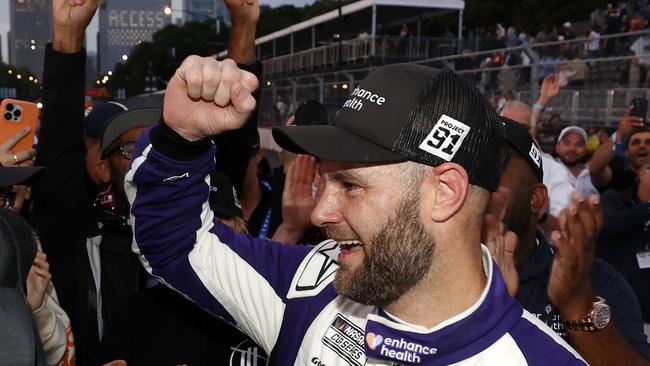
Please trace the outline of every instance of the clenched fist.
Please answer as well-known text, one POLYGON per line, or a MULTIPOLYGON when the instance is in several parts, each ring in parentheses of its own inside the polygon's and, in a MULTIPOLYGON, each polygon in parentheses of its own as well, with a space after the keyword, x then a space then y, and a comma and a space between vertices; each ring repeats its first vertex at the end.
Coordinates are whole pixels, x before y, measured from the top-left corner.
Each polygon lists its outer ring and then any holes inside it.
POLYGON ((255 107, 256 103, 251 93, 258 88, 258 80, 253 74, 238 68, 234 61, 227 59, 223 61, 218 61, 211 57, 201 57, 192 55, 186 58, 169 82, 164 99, 163 116, 166 123, 180 135, 189 141, 195 141, 227 131, 239 128, 243 125, 255 107))

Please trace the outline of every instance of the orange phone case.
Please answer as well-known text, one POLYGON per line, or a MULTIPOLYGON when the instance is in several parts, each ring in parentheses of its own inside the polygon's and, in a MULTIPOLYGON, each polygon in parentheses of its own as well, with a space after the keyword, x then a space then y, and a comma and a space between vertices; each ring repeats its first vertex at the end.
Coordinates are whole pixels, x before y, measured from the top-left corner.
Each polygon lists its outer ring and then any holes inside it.
POLYGON ((30 133, 20 140, 15 146, 11 148, 11 153, 27 150, 32 148, 39 114, 39 109, 35 103, 20 100, 10 99, 4 99, 0 105, 0 144, 6 141, 19 131, 26 127, 31 127, 30 133))

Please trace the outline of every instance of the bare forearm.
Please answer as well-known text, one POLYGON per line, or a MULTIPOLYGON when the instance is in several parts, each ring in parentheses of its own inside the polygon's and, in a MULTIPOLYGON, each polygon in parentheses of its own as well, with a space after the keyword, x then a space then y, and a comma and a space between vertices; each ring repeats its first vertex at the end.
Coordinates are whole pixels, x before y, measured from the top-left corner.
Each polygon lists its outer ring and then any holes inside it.
POLYGON ((600 331, 592 332, 575 331, 567 330, 570 345, 574 347, 579 354, 591 365, 649 365, 650 363, 643 358, 624 338, 612 323, 600 331))
POLYGON ((590 173, 592 177, 596 176, 600 176, 605 170, 608 166, 611 161, 614 157, 615 153, 613 149, 614 143, 613 139, 608 139, 595 151, 592 158, 588 164, 590 173))
POLYGON ((255 34, 257 22, 253 21, 237 22, 233 21, 233 23, 228 46, 228 57, 234 60, 235 62, 243 64, 248 64, 252 62, 256 59, 255 34))

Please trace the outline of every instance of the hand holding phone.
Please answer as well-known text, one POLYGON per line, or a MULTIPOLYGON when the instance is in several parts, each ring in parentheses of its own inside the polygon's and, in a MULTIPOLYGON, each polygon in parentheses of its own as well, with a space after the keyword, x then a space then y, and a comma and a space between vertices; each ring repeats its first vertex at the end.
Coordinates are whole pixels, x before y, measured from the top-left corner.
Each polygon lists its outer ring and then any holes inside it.
POLYGON ((632 109, 629 115, 633 116, 643 118, 646 128, 648 125, 647 116, 648 100, 644 98, 634 98, 631 102, 632 109))
POLYGON ((5 166, 18 165, 30 159, 34 156, 35 152, 32 148, 39 112, 36 104, 29 102, 11 99, 4 99, 0 105, 0 163, 5 166))

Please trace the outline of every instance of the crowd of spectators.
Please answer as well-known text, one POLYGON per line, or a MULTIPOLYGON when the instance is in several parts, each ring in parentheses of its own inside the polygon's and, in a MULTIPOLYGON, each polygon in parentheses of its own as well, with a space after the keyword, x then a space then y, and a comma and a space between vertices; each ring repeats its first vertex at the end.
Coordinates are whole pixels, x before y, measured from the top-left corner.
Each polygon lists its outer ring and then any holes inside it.
POLYGON ((536 80, 540 83, 551 73, 560 72, 562 85, 574 88, 583 88, 589 79, 592 66, 592 59, 615 56, 635 56, 629 60, 629 68, 620 71, 620 75, 617 79, 619 85, 623 87, 631 86, 646 87, 650 85, 650 76, 647 72, 650 60, 647 56, 646 46, 650 41, 647 35, 629 35, 610 37, 601 37, 623 33, 640 31, 650 29, 650 7, 645 0, 609 3, 606 9, 594 9, 587 24, 578 27, 586 29, 578 34, 574 29, 576 25, 568 21, 562 24, 537 31, 518 30, 513 26, 505 26, 499 23, 492 27, 465 28, 463 32, 467 53, 477 45, 480 51, 496 50, 511 47, 524 47, 524 50, 508 51, 496 51, 487 56, 463 58, 456 61, 456 70, 487 70, 463 74, 478 85, 487 96, 496 92, 503 93, 536 80), (537 64, 537 75, 531 75, 531 64, 537 64))
MULTIPOLYGON (((260 10, 257 1, 225 0, 233 21, 226 61, 190 55, 170 80, 163 105, 129 110, 128 103, 105 102, 84 110, 85 31, 98 6, 93 0, 52 0, 53 38, 45 49, 42 111, 36 149, 15 152, 14 145, 30 131, 24 130, 0 144, 0 301, 7 312, 0 312, 0 319, 18 324, 9 332, 0 331, 0 353, 7 364, 69 365, 236 364, 299 364, 334 365, 412 360, 379 352, 381 329, 430 345, 424 335, 462 344, 453 352, 439 348, 451 363, 553 358, 569 364, 649 364, 650 348, 650 127, 630 106, 614 132, 566 125, 558 115, 543 112, 565 84, 553 65, 552 50, 541 55, 540 97, 532 107, 516 99, 510 87, 490 105, 475 89, 452 72, 405 64, 382 68, 362 81, 331 124, 324 106, 311 100, 291 109, 277 102, 278 117, 286 126, 273 133, 282 148, 279 166, 271 167, 256 126, 262 65, 255 56, 255 32, 260 10), (363 271, 351 281, 349 257, 367 250, 363 271), (396 205, 391 195, 415 187, 413 196, 396 205), (424 289, 415 302, 404 292, 424 289), (482 337, 467 338, 470 327, 482 337)), ((610 5, 603 17, 593 12, 585 52, 594 57, 614 46, 602 45, 599 33, 620 32, 648 23, 637 14, 650 14, 646 1, 638 1, 630 14, 628 5, 610 5)), ((511 46, 533 39, 498 25, 494 38, 511 46)), ((561 31, 539 32, 536 41, 575 37, 569 23, 561 31)), ((642 62, 630 63, 629 82, 639 83, 645 71, 642 62)), ((515 62, 516 55, 494 55, 483 67, 515 62)), ((428 364, 435 353, 413 352, 428 364)), ((500 83, 513 83, 499 74, 500 83)))

